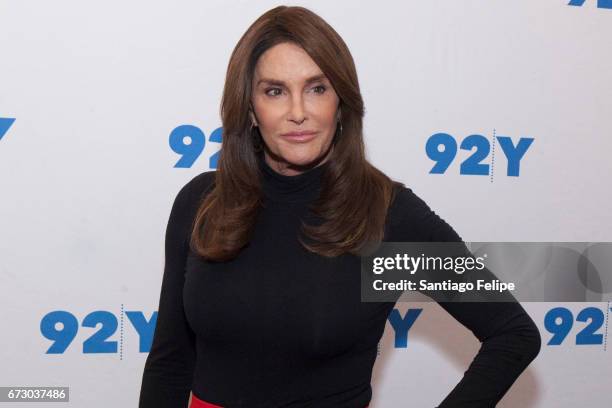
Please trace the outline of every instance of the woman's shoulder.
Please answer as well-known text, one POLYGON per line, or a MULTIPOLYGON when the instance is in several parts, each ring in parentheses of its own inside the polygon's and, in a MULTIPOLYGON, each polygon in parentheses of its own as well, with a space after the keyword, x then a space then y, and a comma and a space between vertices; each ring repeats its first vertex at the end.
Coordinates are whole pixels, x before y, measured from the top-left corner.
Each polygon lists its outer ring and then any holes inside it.
POLYGON ((416 222, 428 214, 432 210, 429 206, 420 196, 416 194, 412 188, 406 186, 402 183, 395 182, 394 185, 394 197, 389 209, 389 219, 396 223, 402 221, 409 221, 416 222))
POLYGON ((194 176, 191 180, 186 183, 185 187, 189 188, 193 191, 197 193, 199 192, 203 193, 210 189, 214 186, 216 170, 210 170, 209 171, 205 171, 194 176))
POLYGON ((451 226, 435 211, 430 206, 424 199, 411 188, 401 183, 395 183, 394 188, 394 198, 389 208, 387 217, 390 227, 393 232, 392 240, 403 241, 458 241, 462 239, 451 226))
POLYGON ((175 201, 185 207, 190 206, 198 205, 202 199, 206 196, 207 193, 211 191, 214 185, 216 171, 211 170, 209 171, 205 171, 194 176, 181 187, 176 197, 175 201))

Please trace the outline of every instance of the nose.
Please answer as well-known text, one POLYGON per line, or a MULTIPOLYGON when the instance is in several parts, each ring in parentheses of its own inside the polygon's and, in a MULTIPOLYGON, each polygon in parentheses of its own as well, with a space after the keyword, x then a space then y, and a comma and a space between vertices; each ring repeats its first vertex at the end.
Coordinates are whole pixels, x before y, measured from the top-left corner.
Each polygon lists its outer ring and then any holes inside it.
POLYGON ((304 99, 300 93, 294 93, 294 94, 291 100, 291 105, 289 111, 289 120, 298 124, 301 124, 306 119, 306 115, 304 107, 304 99))

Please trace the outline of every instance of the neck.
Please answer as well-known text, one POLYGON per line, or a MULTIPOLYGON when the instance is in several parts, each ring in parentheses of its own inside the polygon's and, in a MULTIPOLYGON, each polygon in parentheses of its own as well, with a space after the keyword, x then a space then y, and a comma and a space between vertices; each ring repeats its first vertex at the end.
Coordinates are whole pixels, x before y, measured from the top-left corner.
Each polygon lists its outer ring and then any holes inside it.
POLYGON ((277 171, 270 166, 262 155, 259 155, 259 162, 263 192, 267 199, 274 201, 289 202, 309 202, 317 198, 320 192, 322 181, 322 176, 327 166, 328 161, 321 162, 314 166, 310 166, 299 174, 291 175, 283 174, 277 171))

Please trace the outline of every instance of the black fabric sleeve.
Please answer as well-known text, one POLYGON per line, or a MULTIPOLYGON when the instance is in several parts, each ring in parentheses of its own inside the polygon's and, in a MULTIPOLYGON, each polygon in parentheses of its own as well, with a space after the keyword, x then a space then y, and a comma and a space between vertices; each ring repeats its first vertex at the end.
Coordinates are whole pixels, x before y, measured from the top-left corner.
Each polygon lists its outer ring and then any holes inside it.
POLYGON ((185 267, 188 251, 188 239, 192 222, 190 218, 192 197, 193 180, 181 189, 175 198, 168 221, 165 236, 165 262, 156 325, 151 349, 145 363, 140 393, 139 408, 168 408, 187 407, 196 359, 195 344, 195 336, 186 320, 183 304, 183 292, 185 267))
MULTIPOLYGON (((492 408, 505 394, 518 377, 538 354, 541 347, 540 333, 535 323, 513 296, 509 294, 507 302, 439 302, 438 304, 460 323, 471 331, 482 344, 477 354, 465 372, 461 380, 440 404, 437 408, 492 408)), ((403 190, 402 206, 411 214, 404 223, 404 227, 412 228, 417 236, 426 237, 421 241, 442 242, 461 242, 462 240, 455 230, 410 189, 403 190)))

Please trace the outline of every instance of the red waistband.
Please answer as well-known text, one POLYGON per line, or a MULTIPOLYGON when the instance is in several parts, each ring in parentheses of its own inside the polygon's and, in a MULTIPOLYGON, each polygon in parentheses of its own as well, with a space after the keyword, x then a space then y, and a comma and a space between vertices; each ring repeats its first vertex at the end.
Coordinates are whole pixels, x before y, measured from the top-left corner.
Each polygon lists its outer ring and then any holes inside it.
POLYGON ((216 405, 202 400, 198 398, 194 395, 192 394, 191 404, 190 404, 189 408, 223 408, 222 406, 216 405))
MULTIPOLYGON (((189 408, 223 408, 222 406, 216 405, 202 400, 198 398, 194 395, 192 394, 191 404, 190 404, 189 408)), ((368 408, 368 406, 364 407, 368 408)))

